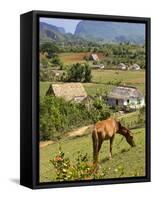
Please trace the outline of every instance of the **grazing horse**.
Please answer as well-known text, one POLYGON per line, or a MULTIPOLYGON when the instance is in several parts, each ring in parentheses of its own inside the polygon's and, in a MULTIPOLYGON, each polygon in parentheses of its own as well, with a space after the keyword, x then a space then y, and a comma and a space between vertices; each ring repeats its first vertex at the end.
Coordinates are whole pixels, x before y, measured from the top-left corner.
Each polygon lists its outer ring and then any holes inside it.
POLYGON ((97 122, 94 126, 93 133, 92 131, 93 149, 93 161, 94 165, 97 164, 98 160, 98 157, 101 146, 103 141, 106 140, 110 140, 110 152, 109 157, 112 158, 112 147, 114 138, 116 133, 118 133, 125 137, 127 142, 133 147, 135 146, 135 141, 134 143, 133 137, 129 129, 126 128, 122 126, 120 122, 116 121, 115 119, 109 118, 108 119, 101 121, 97 122))

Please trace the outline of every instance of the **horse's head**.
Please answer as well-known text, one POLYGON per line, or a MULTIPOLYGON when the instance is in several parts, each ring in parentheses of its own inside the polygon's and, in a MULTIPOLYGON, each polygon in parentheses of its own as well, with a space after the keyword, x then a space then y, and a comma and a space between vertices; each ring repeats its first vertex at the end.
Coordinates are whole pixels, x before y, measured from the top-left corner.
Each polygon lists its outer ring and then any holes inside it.
POLYGON ((121 126, 120 125, 119 132, 119 133, 123 135, 126 139, 127 142, 133 147, 135 147, 136 146, 134 141, 133 136, 130 130, 125 127, 121 126))

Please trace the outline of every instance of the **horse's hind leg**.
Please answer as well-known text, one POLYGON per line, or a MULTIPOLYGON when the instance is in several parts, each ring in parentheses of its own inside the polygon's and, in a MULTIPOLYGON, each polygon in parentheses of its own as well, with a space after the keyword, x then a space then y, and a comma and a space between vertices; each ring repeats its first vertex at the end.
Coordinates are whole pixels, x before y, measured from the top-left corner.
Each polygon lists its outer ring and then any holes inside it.
POLYGON ((110 139, 110 148, 109 159, 112 159, 112 149, 114 137, 114 134, 110 139))
POLYGON ((96 165, 97 165, 98 159, 98 139, 97 132, 94 130, 92 133, 93 148, 93 164, 96 165))

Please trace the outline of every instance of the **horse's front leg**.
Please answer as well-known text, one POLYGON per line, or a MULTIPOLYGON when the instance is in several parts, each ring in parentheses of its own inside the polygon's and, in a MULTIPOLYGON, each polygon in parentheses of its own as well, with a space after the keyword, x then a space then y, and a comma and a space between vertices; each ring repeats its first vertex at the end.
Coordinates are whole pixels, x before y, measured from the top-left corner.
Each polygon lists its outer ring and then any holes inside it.
POLYGON ((114 134, 110 139, 110 148, 109 159, 112 159, 112 149, 114 137, 114 134))

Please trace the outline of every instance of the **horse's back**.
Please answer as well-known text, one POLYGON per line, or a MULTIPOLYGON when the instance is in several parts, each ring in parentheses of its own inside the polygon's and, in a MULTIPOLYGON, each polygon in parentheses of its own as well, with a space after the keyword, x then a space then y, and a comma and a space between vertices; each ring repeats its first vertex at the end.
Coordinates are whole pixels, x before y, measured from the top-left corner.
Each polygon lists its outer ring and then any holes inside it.
POLYGON ((95 124, 95 130, 97 130, 97 134, 104 138, 104 139, 108 139, 110 138, 116 133, 117 129, 117 123, 115 119, 109 118, 108 119, 100 121, 95 124))

